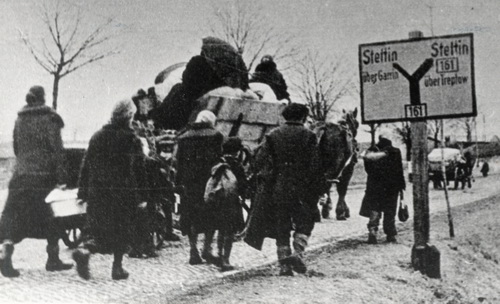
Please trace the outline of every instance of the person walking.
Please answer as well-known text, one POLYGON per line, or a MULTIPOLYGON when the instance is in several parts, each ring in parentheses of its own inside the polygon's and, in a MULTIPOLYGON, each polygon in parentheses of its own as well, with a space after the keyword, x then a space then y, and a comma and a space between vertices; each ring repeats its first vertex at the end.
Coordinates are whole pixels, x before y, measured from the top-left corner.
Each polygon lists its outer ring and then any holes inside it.
POLYGON ((27 105, 20 110, 14 128, 13 145, 16 158, 16 167, 9 184, 9 194, 0 221, 0 271, 4 277, 16 277, 21 274, 12 266, 12 256, 15 244, 26 238, 46 239, 48 243, 47 247, 48 259, 45 267, 47 271, 58 271, 71 269, 73 265, 62 262, 59 257, 59 249, 58 242, 62 235, 63 230, 59 229, 52 217, 52 213, 49 204, 45 203, 45 198, 55 187, 64 188, 66 174, 64 163, 64 153, 60 130, 64 127, 63 119, 51 108, 45 105, 45 92, 42 86, 32 86, 26 96, 27 105))
POLYGON ((180 227, 183 235, 188 235, 190 244, 190 256, 189 263, 192 265, 201 264, 203 259, 212 264, 219 264, 219 259, 213 255, 211 247, 215 231, 215 224, 214 222, 215 210, 210 210, 204 202, 204 193, 206 184, 211 174, 211 169, 218 161, 222 154, 222 145, 224 137, 219 131, 215 130, 216 117, 214 113, 205 109, 198 114, 195 121, 185 133, 181 134, 178 138, 178 145, 175 157, 177 171, 176 180, 176 188, 181 189, 180 220, 180 227), (197 246, 198 233, 205 233, 205 239, 201 258, 197 246))
POLYGON ((229 271, 234 269, 229 260, 235 235, 243 230, 245 225, 242 206, 248 186, 248 183, 244 168, 239 158, 243 148, 241 140, 237 137, 230 137, 223 143, 223 156, 220 163, 228 168, 235 177, 236 186, 233 192, 225 188, 225 196, 227 199, 222 202, 218 215, 219 221, 218 231, 219 231, 217 240, 219 256, 221 260, 221 271, 229 271))
POLYGON ((369 218, 368 227, 369 234, 368 243, 373 244, 378 244, 377 236, 380 220, 383 214, 383 230, 387 237, 387 242, 396 242, 396 238, 397 232, 395 224, 395 217, 397 212, 398 198, 399 194, 402 199, 405 188, 405 181, 403 172, 402 159, 400 150, 392 146, 392 142, 385 136, 381 135, 377 144, 367 152, 364 158, 365 171, 368 173, 365 195, 363 199, 360 211, 360 215, 369 218))
POLYGON ((90 279, 89 258, 92 252, 113 253, 112 279, 116 280, 127 279, 129 275, 127 271, 123 269, 122 260, 129 244, 133 241, 131 229, 133 229, 138 206, 144 201, 145 169, 145 157, 143 153, 140 139, 136 136, 131 126, 131 122, 136 110, 134 103, 129 98, 118 102, 114 107, 109 124, 104 126, 92 136, 82 164, 79 181, 78 197, 88 203, 87 212, 87 222, 83 230, 84 248, 75 250, 72 255, 77 265, 77 272, 79 276, 86 280, 90 279))
POLYGON ((250 221, 245 240, 248 244, 258 249, 262 246, 263 237, 272 237, 276 239, 277 253, 280 265, 280 276, 293 276, 293 271, 300 273, 305 273, 307 268, 302 259, 303 254, 314 226, 313 211, 316 207, 322 189, 319 168, 317 140, 315 134, 304 126, 309 110, 304 104, 292 103, 283 110, 282 115, 285 119, 286 123, 272 131, 265 138, 256 155, 255 166, 258 181, 256 198, 250 221), (293 257, 290 245, 290 234, 293 226, 295 231, 293 237, 293 247, 295 251, 293 257))
POLYGON ((489 172, 489 166, 488 162, 485 161, 482 166, 480 172, 482 173, 483 177, 487 177, 489 172))

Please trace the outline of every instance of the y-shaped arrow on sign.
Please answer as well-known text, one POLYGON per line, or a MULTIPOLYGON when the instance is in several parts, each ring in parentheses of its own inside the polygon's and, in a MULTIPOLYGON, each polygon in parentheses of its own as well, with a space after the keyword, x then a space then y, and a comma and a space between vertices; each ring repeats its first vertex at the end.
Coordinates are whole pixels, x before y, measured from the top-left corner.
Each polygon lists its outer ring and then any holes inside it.
POLYGON ((399 64, 393 62, 393 67, 397 70, 409 81, 410 87, 410 103, 413 105, 421 105, 419 82, 423 77, 430 69, 433 65, 433 59, 428 57, 423 63, 412 75, 409 75, 407 71, 402 68, 399 64))

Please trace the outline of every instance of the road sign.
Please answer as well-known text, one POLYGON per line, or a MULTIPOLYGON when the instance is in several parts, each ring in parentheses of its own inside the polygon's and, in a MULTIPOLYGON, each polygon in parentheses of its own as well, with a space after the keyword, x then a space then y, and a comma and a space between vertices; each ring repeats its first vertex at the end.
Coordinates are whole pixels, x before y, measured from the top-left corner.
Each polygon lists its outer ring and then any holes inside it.
POLYGON ((416 40, 406 40, 364 44, 359 45, 359 60, 361 92, 362 123, 372 123, 411 120, 450 118, 473 116, 477 115, 474 80, 473 33, 465 34, 423 38, 416 40))

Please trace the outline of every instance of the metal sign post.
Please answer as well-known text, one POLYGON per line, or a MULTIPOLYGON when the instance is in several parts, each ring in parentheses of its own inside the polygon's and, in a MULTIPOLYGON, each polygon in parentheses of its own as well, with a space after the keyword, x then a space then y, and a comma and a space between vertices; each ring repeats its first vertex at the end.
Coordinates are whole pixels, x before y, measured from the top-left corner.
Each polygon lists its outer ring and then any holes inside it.
MULTIPOLYGON (((440 278, 440 253, 436 247, 429 245, 430 226, 429 203, 428 155, 427 142, 427 125, 426 121, 415 121, 411 123, 412 141, 412 164, 414 220, 414 244, 411 254, 412 267, 433 278, 440 278)), ((411 105, 420 105, 420 90, 418 82, 433 65, 432 59, 426 59, 423 63, 411 77, 410 84, 410 99, 411 105)), ((414 31, 409 34, 410 39, 418 39, 423 37, 422 31, 414 31)))
POLYGON ((411 121, 412 147, 412 175, 414 207, 414 244, 411 255, 412 267, 433 278, 440 278, 440 253, 436 247, 429 244, 430 227, 429 204, 428 156, 427 145, 427 119, 435 119, 476 116, 477 112, 475 96, 472 34, 452 35, 448 36, 424 38, 422 32, 414 31, 409 34, 409 40, 363 44, 359 46, 359 62, 360 70, 362 122, 368 124, 398 121, 411 121))

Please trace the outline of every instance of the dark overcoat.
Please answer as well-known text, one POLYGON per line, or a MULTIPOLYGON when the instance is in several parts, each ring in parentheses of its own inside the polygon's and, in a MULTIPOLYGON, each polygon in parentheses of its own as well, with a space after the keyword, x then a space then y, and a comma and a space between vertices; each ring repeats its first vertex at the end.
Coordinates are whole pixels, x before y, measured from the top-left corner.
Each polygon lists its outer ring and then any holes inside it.
POLYGON ((47 238, 53 235, 55 231, 48 228, 52 214, 49 205, 45 203, 45 198, 54 188, 58 182, 62 184, 65 180, 64 151, 61 136, 61 130, 64 124, 60 116, 48 106, 41 106, 26 106, 19 112, 15 125, 13 143, 16 160, 16 165, 14 173, 9 185, 9 194, 0 221, 0 240, 9 239, 15 242, 19 242, 24 238, 47 238))
POLYGON ((400 191, 405 189, 405 182, 402 164, 402 159, 400 150, 392 146, 392 144, 389 140, 385 139, 386 143, 380 146, 380 151, 386 152, 386 156, 377 160, 369 160, 365 158, 364 162, 365 170, 368 173, 365 195, 362 202, 360 213, 361 216, 370 217, 370 211, 386 212, 391 211, 395 211, 397 206, 397 196, 400 191))
POLYGON ((301 123, 287 122, 286 124, 274 130, 266 136, 265 140, 257 152, 255 162, 255 172, 257 176, 257 189, 255 198, 252 204, 252 211, 246 233, 245 241, 255 248, 260 249, 264 238, 267 237, 276 238, 276 223, 273 205, 288 204, 300 201, 312 209, 316 205, 318 197, 322 189, 321 178, 319 172, 319 166, 318 151, 316 135, 311 131, 305 128, 301 123))
POLYGON ((189 232, 192 225, 199 234, 213 228, 213 222, 214 210, 207 210, 204 200, 204 193, 206 184, 210 176, 212 167, 217 163, 222 154, 222 145, 224 137, 221 133, 206 123, 195 123, 191 125, 190 129, 178 137, 178 145, 176 155, 176 167, 177 171, 176 180, 176 186, 180 186, 184 189, 182 195, 180 209, 180 224, 182 233, 186 236, 189 232))
POLYGON ((84 231, 87 243, 95 243, 97 250, 104 252, 114 251, 131 243, 131 231, 138 204, 142 202, 146 196, 145 185, 145 156, 142 151, 141 141, 130 127, 110 124, 105 126, 92 136, 84 158, 80 174, 78 197, 88 202, 87 213, 87 224, 84 231))

